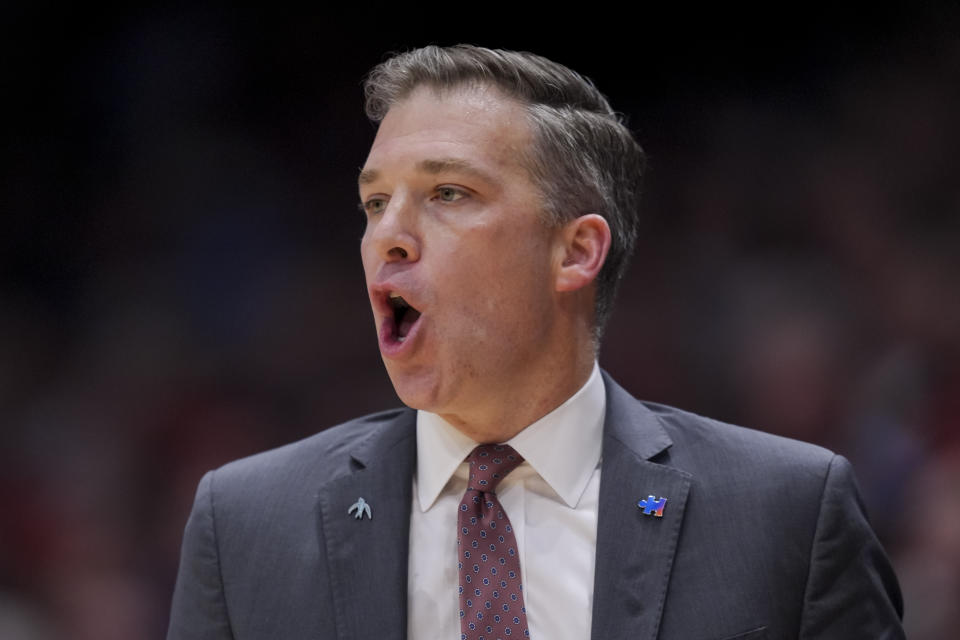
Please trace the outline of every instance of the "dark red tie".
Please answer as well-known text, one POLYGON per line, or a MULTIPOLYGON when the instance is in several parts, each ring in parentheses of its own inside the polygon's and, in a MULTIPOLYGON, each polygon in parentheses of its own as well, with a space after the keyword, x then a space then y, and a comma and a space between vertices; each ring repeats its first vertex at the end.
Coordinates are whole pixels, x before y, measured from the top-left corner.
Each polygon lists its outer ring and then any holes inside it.
POLYGON ((468 486, 459 507, 458 525, 459 583, 461 640, 504 640, 530 637, 525 610, 518 548, 512 526, 495 493, 496 487, 503 478, 524 461, 522 457, 508 445, 480 445, 466 458, 470 465, 468 486))

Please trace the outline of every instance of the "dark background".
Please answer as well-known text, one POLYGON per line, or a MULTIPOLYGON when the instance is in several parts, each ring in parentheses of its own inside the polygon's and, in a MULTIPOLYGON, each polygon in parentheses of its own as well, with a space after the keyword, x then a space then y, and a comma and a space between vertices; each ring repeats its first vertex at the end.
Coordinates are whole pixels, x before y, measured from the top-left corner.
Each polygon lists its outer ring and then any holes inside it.
POLYGON ((949 638, 960 621, 960 250, 960 21, 954 8, 840 14, 836 8, 774 15, 637 10, 630 14, 564 15, 476 5, 474 15, 424 8, 388 16, 369 6, 351 16, 320 6, 312 14, 185 7, 99 11, 40 3, 8 8, 0 26, 2 176, 0 180, 0 638, 159 639, 164 633, 182 529, 197 482, 204 470, 397 402, 379 359, 358 251, 362 226, 354 181, 376 129, 362 116, 361 77, 389 51, 458 41, 539 52, 592 77, 634 129, 651 158, 641 236, 600 361, 634 395, 831 447, 854 461, 872 518, 902 578, 912 639, 949 638))

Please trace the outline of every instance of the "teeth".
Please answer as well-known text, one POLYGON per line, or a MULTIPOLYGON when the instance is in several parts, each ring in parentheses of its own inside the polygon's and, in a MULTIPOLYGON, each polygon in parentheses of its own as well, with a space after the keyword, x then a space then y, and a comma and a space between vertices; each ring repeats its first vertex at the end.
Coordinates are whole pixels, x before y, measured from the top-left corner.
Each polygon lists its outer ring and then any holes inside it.
POLYGON ((390 293, 388 297, 390 303, 395 307, 408 307, 411 305, 404 300, 402 296, 394 293, 390 293))

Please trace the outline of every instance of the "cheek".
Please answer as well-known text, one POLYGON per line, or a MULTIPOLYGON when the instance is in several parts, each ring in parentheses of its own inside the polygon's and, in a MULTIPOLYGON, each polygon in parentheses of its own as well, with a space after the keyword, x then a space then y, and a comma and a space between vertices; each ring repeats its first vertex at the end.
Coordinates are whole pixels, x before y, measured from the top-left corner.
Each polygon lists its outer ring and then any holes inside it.
POLYGON ((449 321, 441 324, 446 337, 458 336, 460 341, 477 345, 488 345, 488 349, 498 350, 522 342, 540 327, 544 314, 549 313, 549 302, 541 273, 535 272, 529 264, 498 262, 462 274, 468 284, 457 288, 456 303, 445 307, 449 321))
POLYGON ((469 232, 472 242, 454 242, 433 244, 434 248, 443 247, 443 251, 436 251, 429 262, 434 282, 443 284, 437 288, 439 297, 452 303, 439 305, 451 323, 443 325, 447 331, 482 340, 492 337, 509 341, 513 333, 529 330, 548 312, 551 299, 551 256, 549 238, 544 237, 543 227, 527 228, 521 225, 486 226, 478 225, 469 232))
POLYGON ((368 284, 371 278, 373 266, 374 262, 370 254, 371 250, 366 234, 365 233, 360 242, 360 256, 365 276, 368 284))

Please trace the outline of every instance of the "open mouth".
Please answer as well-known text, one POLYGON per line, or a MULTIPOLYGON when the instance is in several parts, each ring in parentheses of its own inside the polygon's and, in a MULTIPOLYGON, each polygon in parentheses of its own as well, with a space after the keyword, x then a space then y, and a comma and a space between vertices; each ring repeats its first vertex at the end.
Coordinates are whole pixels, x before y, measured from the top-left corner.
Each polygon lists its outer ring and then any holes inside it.
POLYGON ((398 342, 404 342, 410 331, 420 317, 421 313, 404 300, 402 296, 395 294, 388 295, 388 301, 393 310, 394 315, 393 320, 393 334, 398 342))

